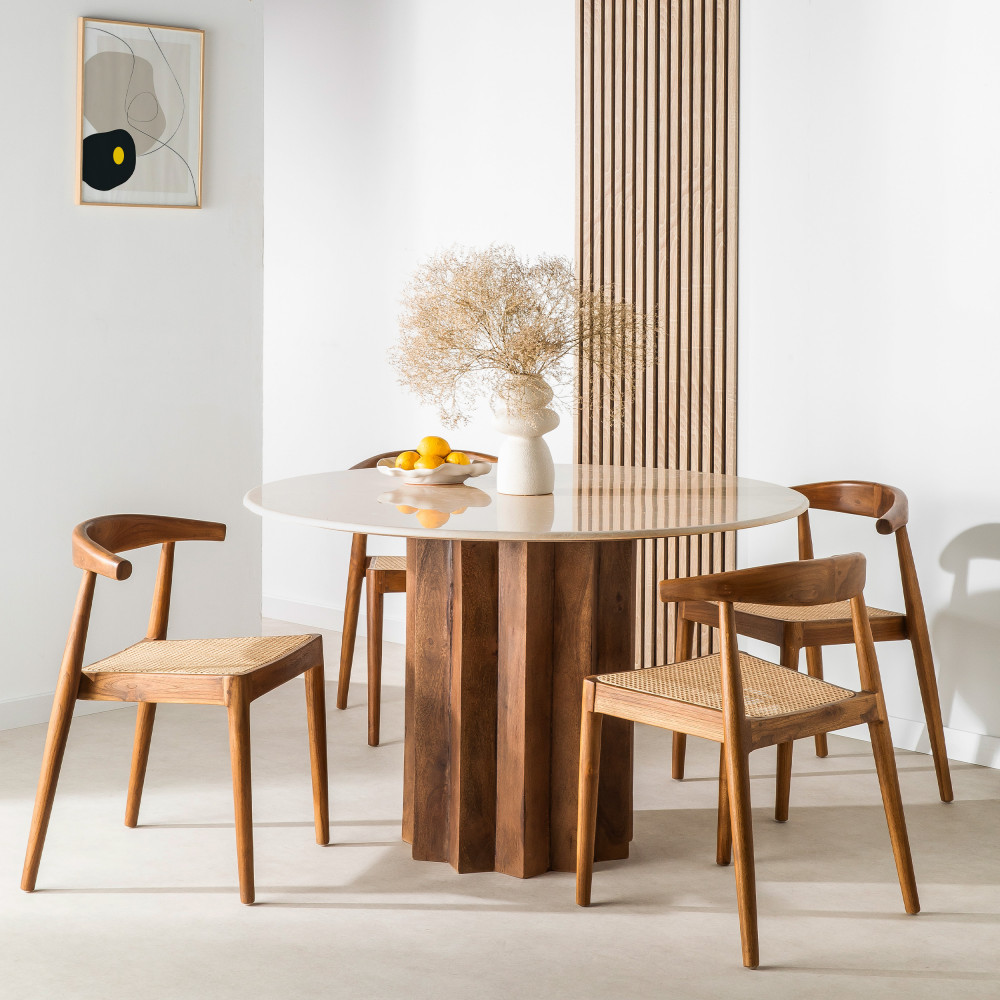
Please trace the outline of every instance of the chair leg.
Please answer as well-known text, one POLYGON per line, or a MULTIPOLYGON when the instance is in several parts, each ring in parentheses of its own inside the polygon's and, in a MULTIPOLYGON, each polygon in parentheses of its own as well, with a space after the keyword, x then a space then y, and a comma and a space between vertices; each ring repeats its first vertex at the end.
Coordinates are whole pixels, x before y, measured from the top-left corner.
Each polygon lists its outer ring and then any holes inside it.
MULTIPOLYGON (((678 608, 676 627, 675 654, 674 662, 678 663, 691 658, 693 649, 694 629, 694 623, 682 616, 682 608, 678 608)), ((674 731, 672 741, 672 778, 681 781, 684 777, 686 750, 686 734, 674 731)))
POLYGON ((953 802, 953 792, 945 742, 940 702, 927 628, 922 615, 908 616, 908 626, 911 631, 911 641, 917 676, 933 758, 940 798, 945 802, 953 802))
POLYGON ((138 708, 126 807, 125 826, 135 828, 137 824, 147 765, 151 738, 156 709, 156 702, 139 702, 138 708))
POLYGON ((683 780, 684 776, 686 755, 686 734, 674 731, 672 735, 672 778, 676 780, 683 780))
MULTIPOLYGON (((789 741, 777 745, 776 789, 775 794, 775 821, 786 822, 789 814, 789 804, 793 751, 793 742, 789 741)), ((800 648, 787 640, 781 647, 781 664, 791 670, 798 670, 800 648)))
POLYGON ((899 880, 906 912, 912 914, 918 913, 920 909, 902 803, 894 754, 888 725, 880 721, 869 723, 873 752, 899 880))
POLYGON ((228 709, 229 732, 234 798, 237 855, 241 903, 252 904, 255 898, 254 883, 251 772, 249 711, 250 703, 247 690, 238 678, 233 678, 228 709))
POLYGON ((378 747, 380 736, 380 709, 384 591, 377 571, 368 570, 366 577, 368 700, 368 745, 374 747, 378 747))
POLYGON ((602 723, 603 715, 591 711, 588 704, 588 690, 585 684, 581 729, 578 794, 577 859, 576 903, 582 906, 590 906, 594 857, 602 723))
MULTIPOLYGON (((806 647, 807 672, 809 676, 823 680, 823 668, 821 646, 806 647)), ((828 749, 827 736, 824 732, 814 737, 816 757, 824 758, 828 756, 828 749)))
POLYGON ((720 743, 719 780, 718 811, 717 816, 717 850, 716 863, 721 866, 730 865, 732 858, 732 833, 729 796, 726 769, 725 746, 720 743))
POLYGON ((743 962, 746 967, 755 968, 759 965, 759 951, 757 919, 755 875, 751 813, 749 769, 747 750, 728 743, 724 745, 729 792, 738 905, 740 921, 743 962))
POLYGON ((788 741, 777 745, 777 763, 775 813, 775 820, 782 823, 787 822, 789 814, 789 802, 794 741, 788 741))
POLYGON ((346 709, 353 657, 355 645, 361 588, 365 575, 365 570, 367 535, 355 533, 352 539, 352 547, 348 575, 341 649, 341 657, 336 704, 338 709, 346 709))
POLYGON ((53 804, 56 788, 72 719, 78 684, 74 676, 67 671, 60 674, 47 733, 40 776, 36 794, 20 888, 27 892, 34 891, 42 851, 53 804))
POLYGON ((328 788, 328 761, 327 746, 325 684, 324 668, 321 664, 307 670, 304 675, 308 726, 316 840, 319 845, 326 845, 330 842, 328 788))

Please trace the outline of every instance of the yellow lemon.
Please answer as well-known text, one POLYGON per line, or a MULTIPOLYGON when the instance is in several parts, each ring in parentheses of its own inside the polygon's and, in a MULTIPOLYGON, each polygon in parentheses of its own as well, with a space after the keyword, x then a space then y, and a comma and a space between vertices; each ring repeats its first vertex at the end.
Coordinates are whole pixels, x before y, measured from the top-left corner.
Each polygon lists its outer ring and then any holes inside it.
POLYGON ((458 451, 451 451, 446 457, 446 462, 461 465, 470 465, 470 458, 465 453, 458 451))
POLYGON ((451 450, 450 446, 446 440, 440 437, 432 436, 425 436, 417 446, 417 450, 422 457, 434 456, 442 459, 449 454, 451 450))
POLYGON ((395 463, 395 467, 408 471, 413 469, 416 462, 420 457, 417 452, 411 450, 404 452, 397 456, 395 463))
POLYGON ((415 513, 417 509, 411 506, 407 505, 397 505, 397 510, 401 513, 407 515, 415 513))
POLYGON ((416 512, 416 517, 419 523, 424 527, 430 529, 438 528, 444 525, 449 519, 449 515, 439 511, 427 509, 421 509, 416 512))
POLYGON ((435 455, 423 455, 414 463, 413 468, 418 469, 434 469, 444 464, 444 460, 440 457, 435 455))

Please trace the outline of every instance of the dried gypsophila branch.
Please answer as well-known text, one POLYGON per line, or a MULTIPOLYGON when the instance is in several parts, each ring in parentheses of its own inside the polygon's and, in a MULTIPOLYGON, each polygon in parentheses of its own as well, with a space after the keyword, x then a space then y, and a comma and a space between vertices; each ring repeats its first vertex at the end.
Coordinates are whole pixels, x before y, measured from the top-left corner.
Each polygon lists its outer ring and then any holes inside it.
POLYGON ((617 301, 613 288, 581 289, 568 259, 542 255, 533 262, 521 260, 509 246, 492 246, 482 251, 454 248, 435 255, 418 269, 403 293, 400 339, 388 355, 401 383, 424 403, 434 405, 446 427, 465 423, 483 398, 504 400, 513 413, 524 395, 513 391, 527 376, 544 380, 554 393, 554 402, 564 410, 579 406, 576 359, 582 358, 590 381, 609 381, 621 388, 606 397, 605 418, 619 419, 640 371, 653 362, 656 347, 655 322, 626 302, 617 301))

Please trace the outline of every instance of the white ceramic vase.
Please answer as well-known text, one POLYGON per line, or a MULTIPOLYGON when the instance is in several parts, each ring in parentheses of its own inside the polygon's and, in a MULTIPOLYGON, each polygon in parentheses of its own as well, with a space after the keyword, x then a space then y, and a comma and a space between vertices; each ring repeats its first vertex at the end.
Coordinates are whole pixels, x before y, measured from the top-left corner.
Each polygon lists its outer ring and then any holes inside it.
POLYGON ((501 396, 493 402, 494 427, 505 436, 498 454, 497 477, 497 491, 502 494, 532 496, 552 494, 554 485, 554 467, 551 454, 543 435, 556 428, 560 422, 559 415, 547 405, 553 400, 553 392, 540 376, 525 376, 511 380, 501 396))

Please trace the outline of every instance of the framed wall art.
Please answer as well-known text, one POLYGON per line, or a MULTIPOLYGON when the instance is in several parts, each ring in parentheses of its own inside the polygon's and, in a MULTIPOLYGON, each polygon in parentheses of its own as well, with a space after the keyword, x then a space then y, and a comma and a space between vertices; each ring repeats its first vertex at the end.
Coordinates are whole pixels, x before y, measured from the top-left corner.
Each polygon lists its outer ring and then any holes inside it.
POLYGON ((204 32, 200 30, 80 17, 78 69, 77 204, 199 208, 201 204, 202 119, 204 68, 204 32))

